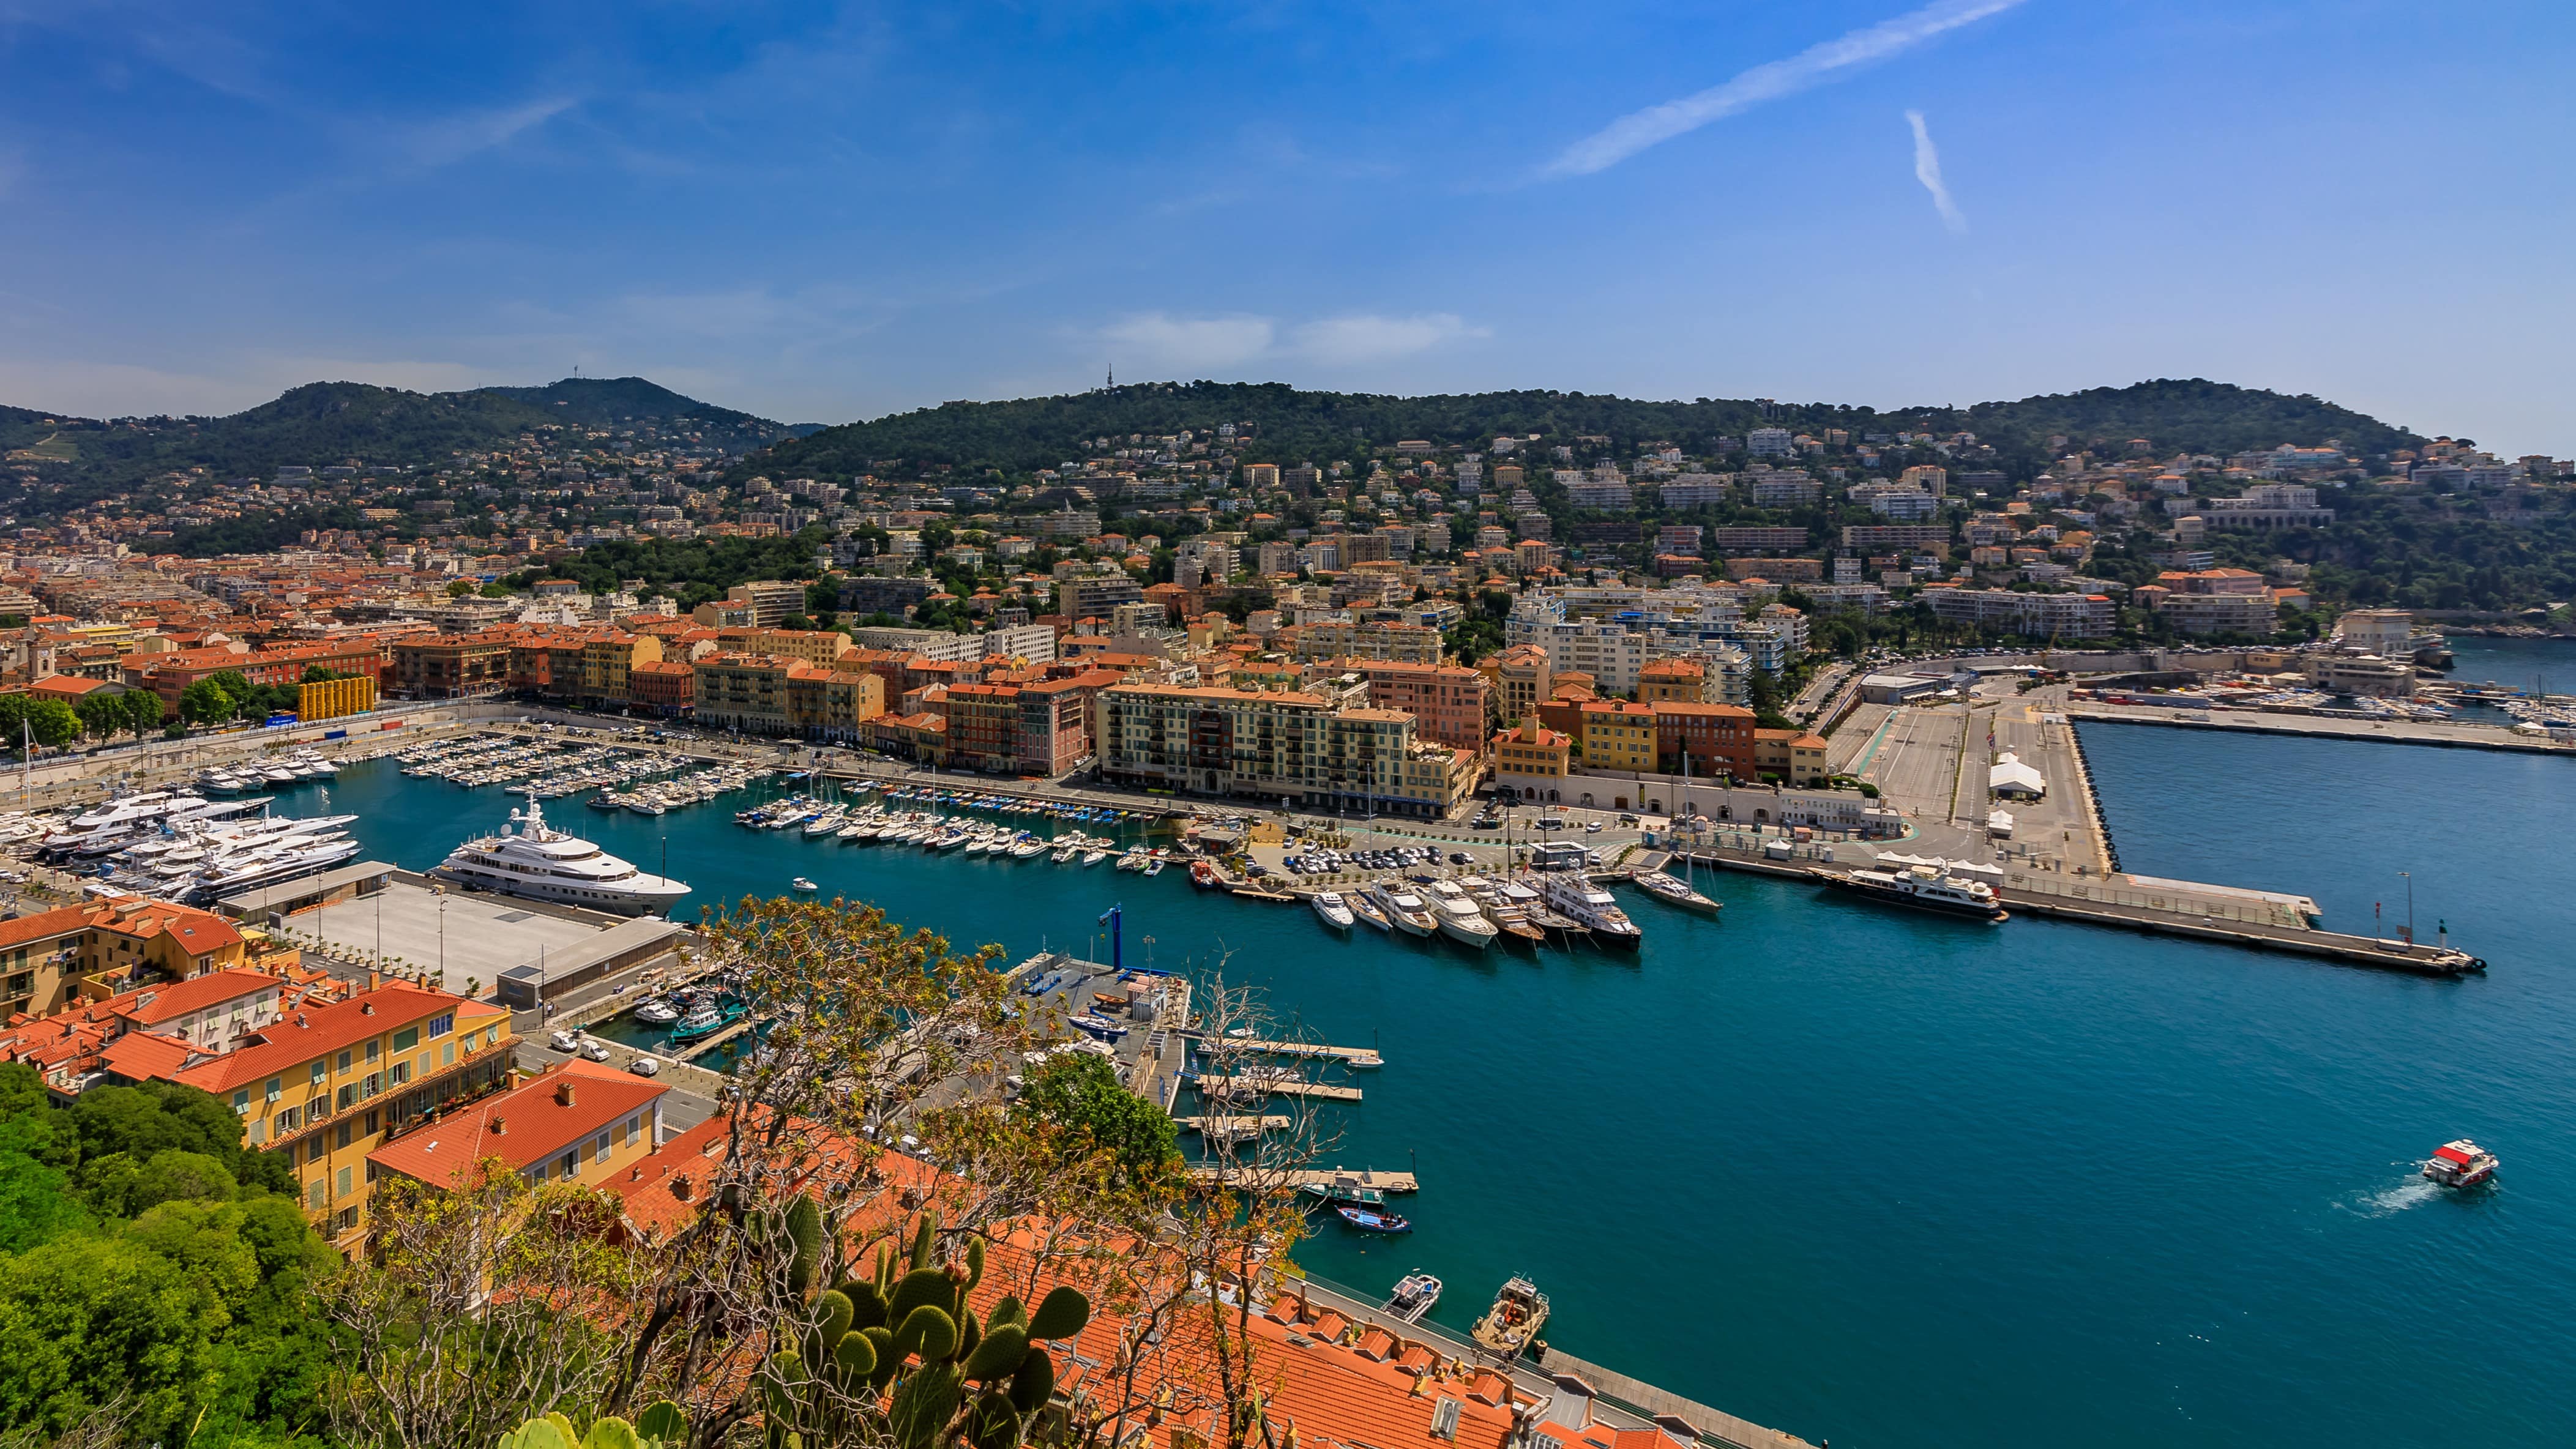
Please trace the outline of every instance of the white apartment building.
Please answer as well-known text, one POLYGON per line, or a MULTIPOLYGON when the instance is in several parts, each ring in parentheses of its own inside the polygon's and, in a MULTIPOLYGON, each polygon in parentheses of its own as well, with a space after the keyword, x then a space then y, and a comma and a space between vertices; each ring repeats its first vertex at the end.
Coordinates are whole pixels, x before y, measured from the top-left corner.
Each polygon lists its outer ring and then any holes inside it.
POLYGON ((1793 436, 1787 429, 1773 427, 1751 429, 1746 436, 1746 452, 1752 456, 1790 456, 1794 449, 1793 436))
POLYGON ((1948 622, 1971 623, 2037 637, 2096 638, 2110 635, 2117 615, 2107 596, 2069 593, 2025 593, 2002 590, 1941 589, 1928 591, 1924 596, 1936 617, 1948 622))

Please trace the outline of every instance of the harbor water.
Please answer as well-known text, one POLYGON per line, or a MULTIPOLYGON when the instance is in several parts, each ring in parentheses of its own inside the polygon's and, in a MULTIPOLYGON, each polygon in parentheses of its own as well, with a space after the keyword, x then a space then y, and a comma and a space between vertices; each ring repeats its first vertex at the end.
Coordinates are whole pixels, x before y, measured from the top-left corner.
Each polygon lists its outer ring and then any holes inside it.
MULTIPOLYGON (((1337 1164, 1419 1172, 1410 1238, 1365 1238, 1323 1217, 1297 1259, 1319 1276, 1379 1295, 1412 1268, 1446 1280, 1434 1321, 1463 1331, 1507 1274, 1528 1273, 1553 1299, 1550 1342, 1733 1413, 1839 1446, 2315 1446, 2425 1440, 2456 1423, 2485 1446, 2575 1443, 2575 1174, 2576 910, 2561 876, 2576 779, 2569 761, 2103 725, 2084 738, 2129 869, 2310 893, 2338 929, 2395 928, 2411 870, 2417 923, 2497 963, 2485 979, 2439 981, 2027 918, 2000 927, 1908 914, 1761 876, 1700 877, 1726 911, 1709 922, 1621 892, 1648 935, 1642 951, 1467 952, 1444 942, 1328 933, 1308 911, 1192 891, 1181 870, 1158 877, 750 832, 731 822, 742 796, 653 818, 553 802, 550 819, 697 888, 690 905, 785 890, 799 874, 969 942, 1107 956, 1094 918, 1123 903, 1127 960, 1258 984, 1278 1014, 1327 1042, 1382 1048, 1385 1068, 1346 1075, 1366 1100, 1324 1108, 1337 1164), (2468 1134, 2503 1158, 2496 1189, 2445 1198, 2414 1175, 2434 1145, 2468 1134)), ((508 796, 403 776, 383 760, 347 770, 329 789, 376 857, 421 869, 505 817, 508 796)))

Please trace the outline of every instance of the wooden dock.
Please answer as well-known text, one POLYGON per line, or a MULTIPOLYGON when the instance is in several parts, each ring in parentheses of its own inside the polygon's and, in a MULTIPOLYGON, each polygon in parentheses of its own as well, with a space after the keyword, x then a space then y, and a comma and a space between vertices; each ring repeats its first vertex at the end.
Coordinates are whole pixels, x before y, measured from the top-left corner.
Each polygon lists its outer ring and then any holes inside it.
POLYGON ((1419 1191, 1415 1174, 1409 1171, 1386 1172, 1367 1169, 1310 1169, 1286 1174, 1289 1185, 1300 1188, 1309 1187, 1327 1188, 1340 1183, 1392 1194, 1409 1194, 1419 1191))
MULTIPOLYGON (((1245 1052, 1263 1055, 1321 1060, 1336 1060, 1356 1068, 1370 1068, 1383 1066, 1383 1058, 1375 1048, 1342 1047, 1325 1044, 1264 1040, 1228 1039, 1218 1044, 1245 1052)), ((1203 1041, 1208 1039, 1193 1032, 1194 1037, 1203 1041)))
POLYGON ((1206 1133, 1212 1129, 1219 1135, 1285 1130, 1290 1126, 1290 1118, 1274 1114, 1261 1116, 1243 1115, 1214 1116, 1188 1115, 1174 1118, 1175 1124, 1184 1130, 1206 1133))
POLYGON ((1203 1094, 1216 1096, 1251 1095, 1304 1097, 1318 1100, 1359 1102, 1364 1094, 1357 1088, 1312 1082, 1289 1076, 1248 1075, 1244 1076, 1203 1076, 1195 1083, 1203 1094))
POLYGON ((708 1038, 688 1045, 668 1054, 680 1061, 690 1062, 755 1029, 757 1022, 747 1017, 743 1020, 724 1028, 708 1038))

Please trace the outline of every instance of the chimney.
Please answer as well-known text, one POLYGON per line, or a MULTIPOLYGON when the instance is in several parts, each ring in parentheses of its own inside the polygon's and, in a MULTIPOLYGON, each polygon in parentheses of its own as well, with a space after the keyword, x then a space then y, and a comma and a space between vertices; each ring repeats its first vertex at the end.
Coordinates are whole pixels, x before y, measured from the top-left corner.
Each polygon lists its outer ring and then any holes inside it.
POLYGON ((374 1013, 374 1007, 372 1002, 361 1002, 361 1015, 372 1016, 374 1013))
POLYGON ((368 987, 371 991, 377 988, 381 982, 381 976, 378 971, 370 970, 368 977, 368 987))
POLYGON ((557 1105, 568 1107, 575 1105, 576 1098, 575 1085, 571 1080, 563 1080, 557 1084, 554 1095, 557 1105))
POLYGON ((669 1189, 675 1200, 688 1201, 694 1189, 694 1185, 689 1174, 681 1173, 673 1176, 669 1189))
POLYGON ((506 1123, 503 1116, 496 1114, 489 1119, 489 1131, 496 1135, 506 1135, 506 1123))

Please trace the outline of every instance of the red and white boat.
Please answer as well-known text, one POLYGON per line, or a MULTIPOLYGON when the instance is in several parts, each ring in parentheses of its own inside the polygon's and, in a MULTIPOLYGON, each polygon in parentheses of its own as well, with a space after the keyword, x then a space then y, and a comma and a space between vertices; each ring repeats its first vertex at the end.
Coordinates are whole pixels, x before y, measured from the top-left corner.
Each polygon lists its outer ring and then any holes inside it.
POLYGON ((2499 1164, 2498 1158, 2466 1139, 2445 1143, 2422 1167, 2422 1176, 2438 1185, 2456 1188, 2467 1188, 2482 1185, 2491 1179, 2499 1164))

